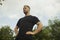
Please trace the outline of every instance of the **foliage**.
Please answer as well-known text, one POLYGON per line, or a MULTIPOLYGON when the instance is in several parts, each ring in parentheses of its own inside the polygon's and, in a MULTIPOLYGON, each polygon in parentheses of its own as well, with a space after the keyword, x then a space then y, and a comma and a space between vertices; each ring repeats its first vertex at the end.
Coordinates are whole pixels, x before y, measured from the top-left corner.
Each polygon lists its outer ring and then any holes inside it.
POLYGON ((38 34, 34 36, 33 36, 35 40, 60 40, 60 20, 59 19, 55 19, 53 20, 49 20, 49 25, 45 27, 43 28, 45 29, 41 29, 43 30, 38 34))
POLYGON ((14 39, 13 36, 13 32, 10 28, 10 26, 2 26, 2 28, 0 28, 0 40, 13 40, 14 39))

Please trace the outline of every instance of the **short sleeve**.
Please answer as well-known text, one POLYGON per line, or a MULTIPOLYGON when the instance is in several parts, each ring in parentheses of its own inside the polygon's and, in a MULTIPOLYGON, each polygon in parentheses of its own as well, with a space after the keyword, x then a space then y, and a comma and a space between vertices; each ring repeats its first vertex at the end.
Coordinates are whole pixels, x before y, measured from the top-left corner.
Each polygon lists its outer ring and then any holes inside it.
POLYGON ((16 25, 17 26, 19 27, 20 21, 20 19, 19 19, 16 25))
POLYGON ((36 23, 41 21, 36 17, 33 17, 35 18, 32 20, 34 20, 34 24, 38 24, 36 23))

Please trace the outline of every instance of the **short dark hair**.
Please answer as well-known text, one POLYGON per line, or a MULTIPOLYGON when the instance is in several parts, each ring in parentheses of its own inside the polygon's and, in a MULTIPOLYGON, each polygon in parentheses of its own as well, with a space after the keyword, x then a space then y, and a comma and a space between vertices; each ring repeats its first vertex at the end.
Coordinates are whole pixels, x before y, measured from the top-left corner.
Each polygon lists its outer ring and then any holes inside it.
POLYGON ((26 5, 23 5, 29 8, 30 10, 30 6, 26 5))

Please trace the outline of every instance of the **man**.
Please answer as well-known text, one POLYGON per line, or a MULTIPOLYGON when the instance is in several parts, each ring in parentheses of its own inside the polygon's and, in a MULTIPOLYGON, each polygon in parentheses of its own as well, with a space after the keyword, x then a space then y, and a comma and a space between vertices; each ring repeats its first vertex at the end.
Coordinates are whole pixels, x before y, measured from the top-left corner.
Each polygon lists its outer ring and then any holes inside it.
POLYGON ((23 11, 25 15, 23 18, 19 19, 19 21, 18 21, 16 26, 14 30, 15 30, 16 35, 16 39, 14 40, 33 40, 32 36, 36 34, 41 31, 42 27, 42 24, 38 18, 34 16, 30 15, 30 7, 28 5, 24 5, 23 11), (32 29, 35 24, 37 24, 37 29, 34 31, 32 31, 32 29), (18 30, 19 28, 19 32, 18 30))

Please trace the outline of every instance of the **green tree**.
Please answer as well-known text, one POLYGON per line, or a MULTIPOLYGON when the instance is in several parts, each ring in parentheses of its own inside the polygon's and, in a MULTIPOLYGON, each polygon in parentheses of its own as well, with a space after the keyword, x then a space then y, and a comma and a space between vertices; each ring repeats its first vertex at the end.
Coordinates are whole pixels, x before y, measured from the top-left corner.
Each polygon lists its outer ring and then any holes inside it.
POLYGON ((50 20, 49 25, 50 28, 51 26, 52 33, 51 31, 52 35, 52 39, 55 40, 60 40, 60 20, 56 18, 52 21, 53 20, 50 20))
POLYGON ((3 1, 5 0, 0 0, 0 5, 2 5, 2 1, 3 1))
POLYGON ((60 19, 55 18, 54 20, 49 20, 48 23, 49 23, 48 26, 44 26, 41 32, 34 36, 33 36, 35 40, 60 40, 60 19))
POLYGON ((36 35, 34 37, 35 40, 51 40, 51 29, 48 27, 44 27, 44 29, 42 29, 42 31, 36 35))
POLYGON ((2 26, 2 28, 0 28, 0 40, 14 40, 13 36, 13 32, 10 28, 10 26, 2 26))

